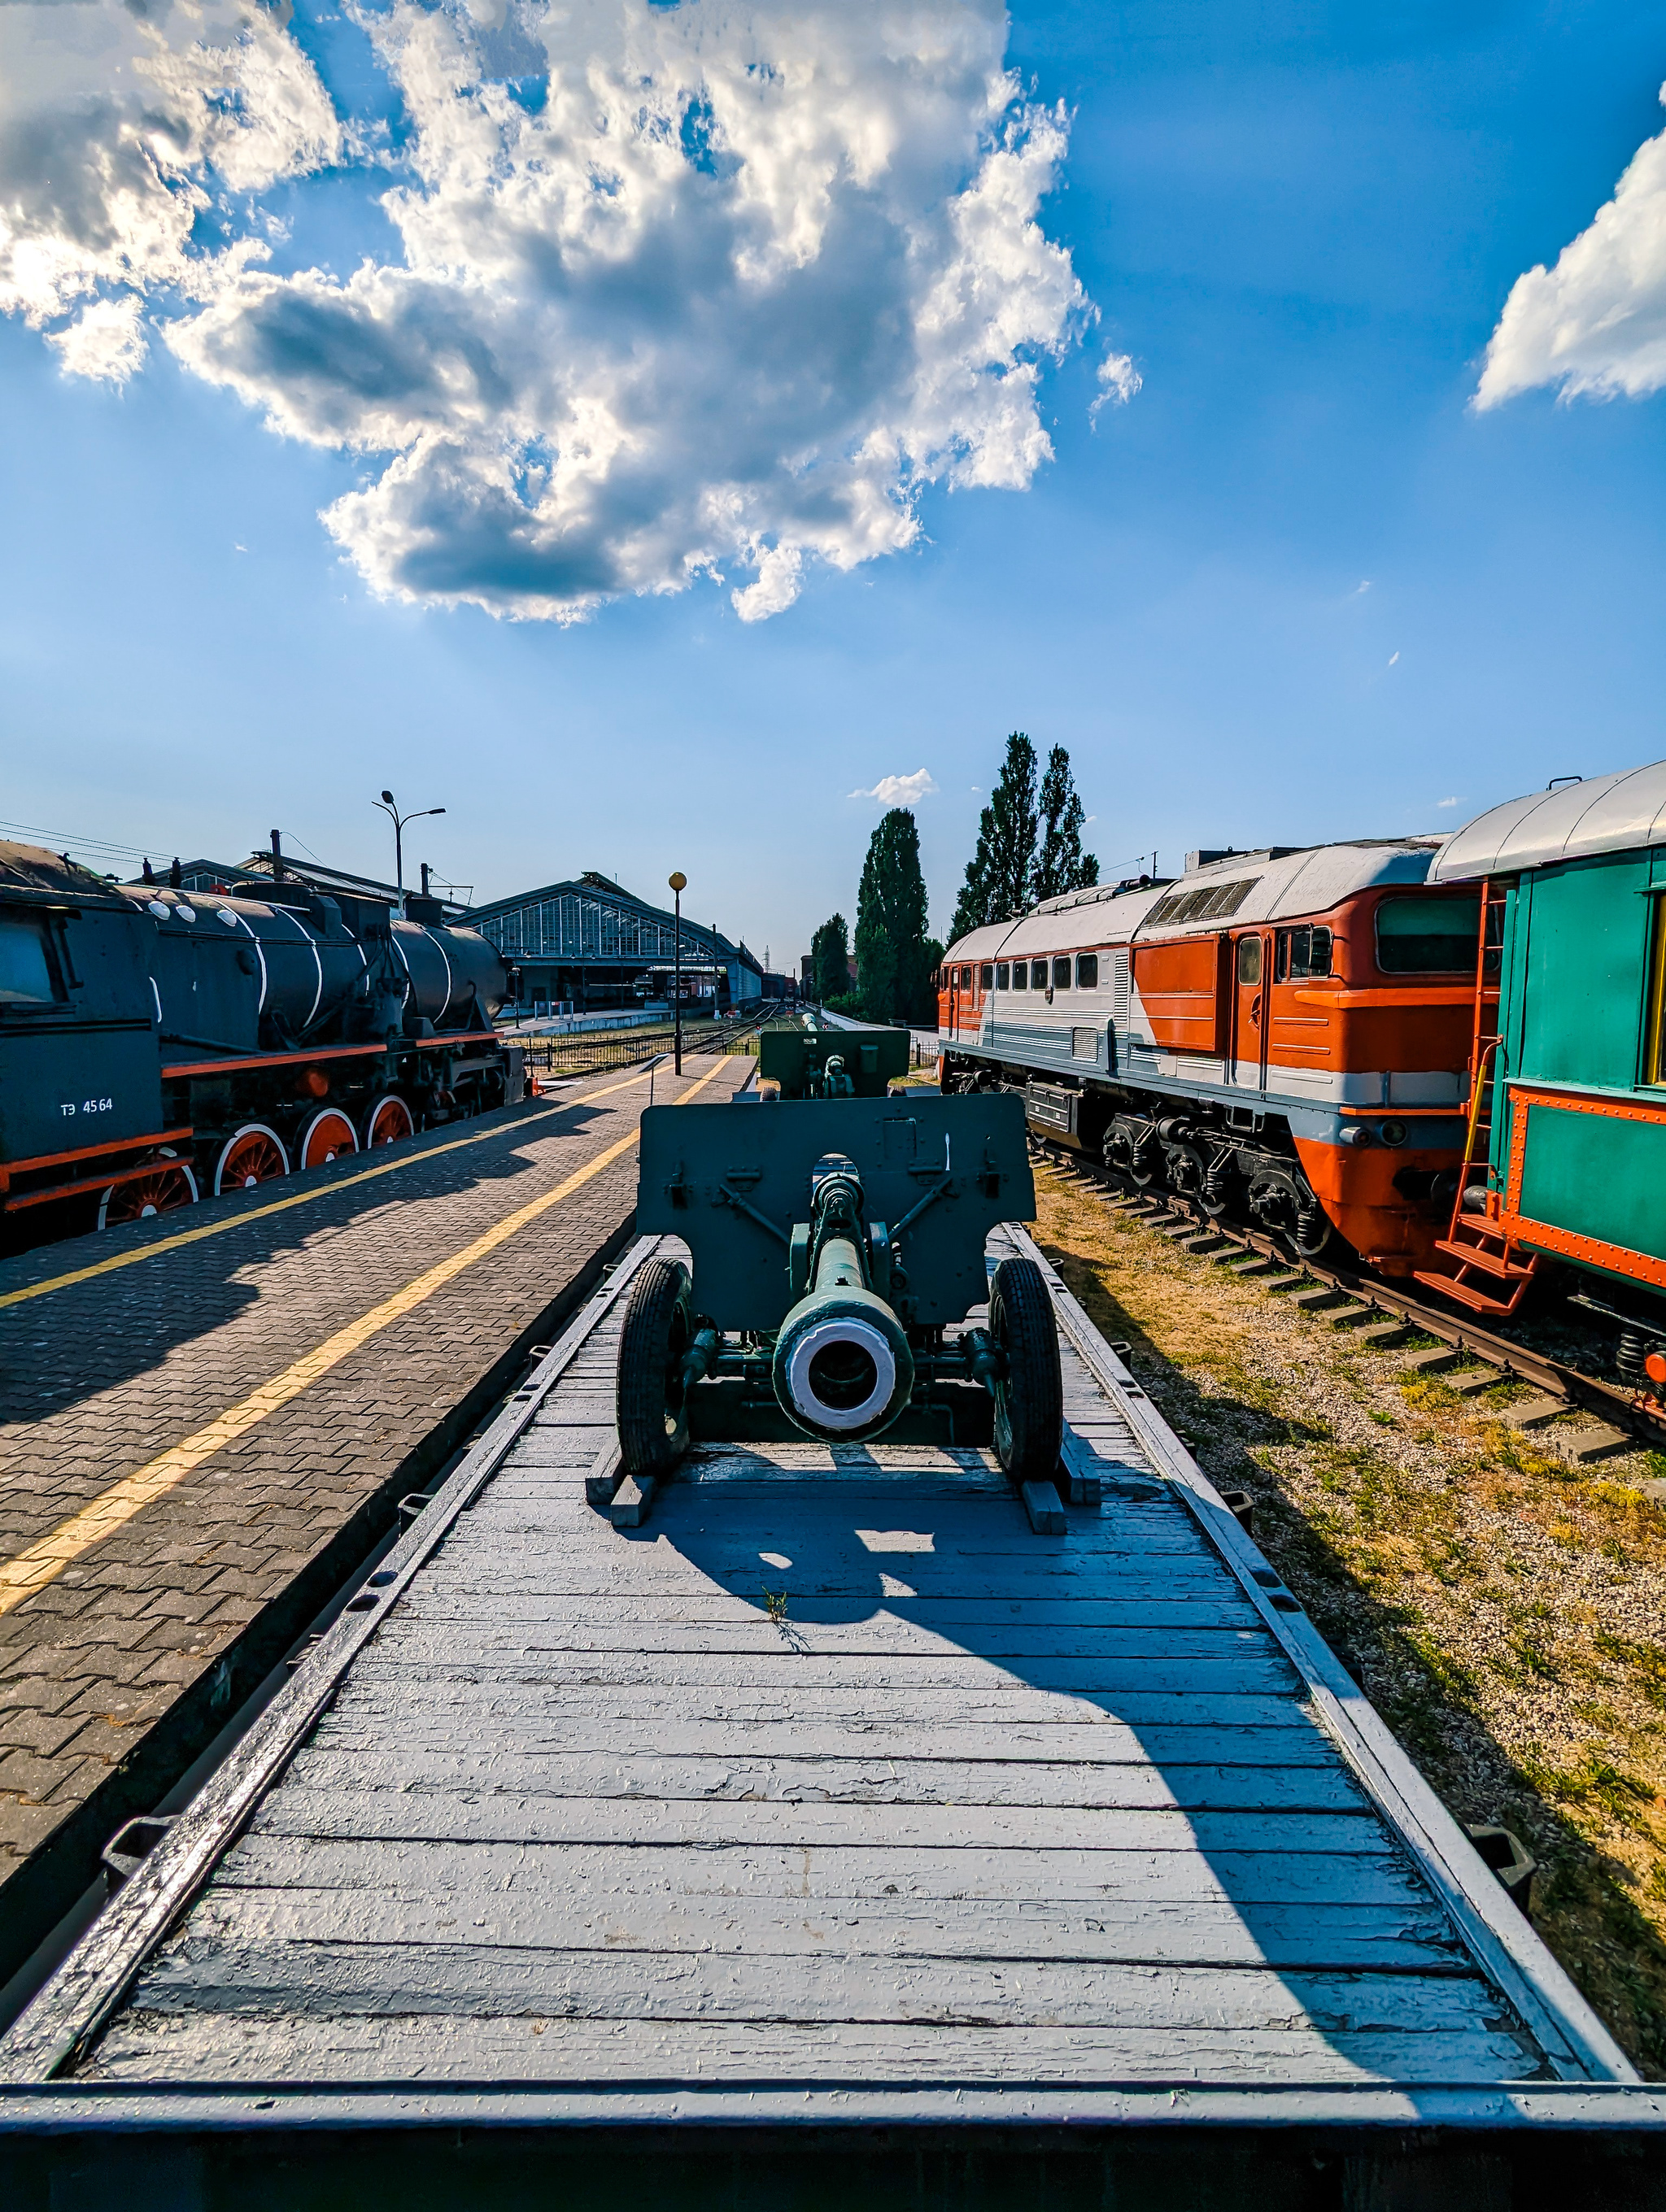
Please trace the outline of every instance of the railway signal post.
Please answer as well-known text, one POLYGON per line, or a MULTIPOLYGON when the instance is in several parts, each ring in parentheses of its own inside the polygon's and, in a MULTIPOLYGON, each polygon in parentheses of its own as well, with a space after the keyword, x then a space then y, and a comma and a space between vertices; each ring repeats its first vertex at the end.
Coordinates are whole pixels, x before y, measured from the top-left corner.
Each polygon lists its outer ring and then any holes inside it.
POLYGON ((674 936, 673 1027, 674 1048, 674 1072, 680 1076, 682 1073, 682 1022, 680 906, 680 895, 688 880, 681 871, 674 871, 668 878, 668 885, 673 890, 675 925, 674 936))

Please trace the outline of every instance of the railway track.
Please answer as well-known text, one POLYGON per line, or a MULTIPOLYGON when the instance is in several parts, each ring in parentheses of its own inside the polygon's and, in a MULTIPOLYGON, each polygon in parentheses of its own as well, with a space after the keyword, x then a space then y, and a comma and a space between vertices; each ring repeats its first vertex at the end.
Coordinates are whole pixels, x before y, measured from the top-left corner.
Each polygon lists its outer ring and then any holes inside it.
POLYGON ((1240 1267, 1306 1304, 1313 1291, 1312 1306, 1337 1326, 1363 1330, 1369 1340, 1385 1346, 1402 1330, 1415 1329, 1438 1340, 1435 1350, 1413 1355, 1412 1364, 1430 1373, 1449 1373, 1467 1358, 1474 1364, 1452 1375, 1452 1387, 1474 1398, 1507 1381, 1529 1385, 1538 1396, 1499 1409, 1510 1425, 1529 1430, 1549 1425, 1571 1411, 1595 1417, 1590 1430, 1559 1431, 1558 1442, 1575 1462, 1589 1464, 1638 1445, 1666 1451, 1666 1420, 1618 1388, 1517 1337, 1487 1330, 1365 1270, 1293 1258, 1273 1236, 1237 1224, 1212 1219, 1181 1196, 1136 1188, 1111 1170, 1031 1134, 1031 1156, 1082 1188, 1091 1188, 1172 1237, 1178 1246, 1221 1264, 1253 1261, 1263 1264, 1240 1267))

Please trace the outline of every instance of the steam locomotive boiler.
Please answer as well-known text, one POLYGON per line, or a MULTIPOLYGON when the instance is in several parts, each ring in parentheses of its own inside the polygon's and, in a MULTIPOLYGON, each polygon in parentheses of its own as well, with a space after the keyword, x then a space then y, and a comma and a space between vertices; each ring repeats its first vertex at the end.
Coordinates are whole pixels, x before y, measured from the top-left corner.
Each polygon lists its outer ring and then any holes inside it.
POLYGON ((113 884, 42 848, 0 842, 0 1215, 12 1244, 172 1210, 206 1194, 249 1187, 521 1097, 523 1057, 492 1026, 508 993, 508 975, 494 947, 475 931, 441 925, 439 902, 412 899, 404 916, 377 899, 324 896, 295 881, 277 882, 264 898, 113 884))

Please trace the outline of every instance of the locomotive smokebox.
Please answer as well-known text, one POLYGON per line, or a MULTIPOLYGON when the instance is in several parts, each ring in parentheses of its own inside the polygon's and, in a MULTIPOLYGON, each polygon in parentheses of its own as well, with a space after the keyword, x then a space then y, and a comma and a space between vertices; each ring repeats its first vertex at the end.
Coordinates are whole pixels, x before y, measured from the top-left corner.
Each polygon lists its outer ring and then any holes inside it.
POLYGON ((812 1171, 812 1218, 794 1233, 790 1265, 795 1285, 806 1274, 811 1286, 781 1323, 770 1374, 777 1401, 793 1425, 817 1437, 856 1442, 881 1433, 909 1402, 914 1382, 914 1361, 905 1331, 891 1305, 872 1286, 875 1273, 884 1274, 883 1289, 891 1291, 890 1243, 882 1226, 871 1232, 864 1221, 862 1184, 854 1163, 843 1155, 828 1155, 812 1171))

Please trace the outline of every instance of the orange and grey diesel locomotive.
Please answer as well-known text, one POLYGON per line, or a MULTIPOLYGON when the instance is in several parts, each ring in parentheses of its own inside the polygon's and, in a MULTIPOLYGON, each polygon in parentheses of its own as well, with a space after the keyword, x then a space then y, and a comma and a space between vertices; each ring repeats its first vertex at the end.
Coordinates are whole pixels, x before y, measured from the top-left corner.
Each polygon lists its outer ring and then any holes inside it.
POLYGON ((1406 1275, 1427 1261, 1449 1215, 1462 1152, 1479 925, 1477 892, 1426 887, 1436 837, 1192 856, 1185 875, 1170 883, 1084 890, 1045 902, 1022 919, 976 930, 952 946, 938 977, 942 1081, 952 1088, 1023 1085, 1031 1123, 1045 1138, 1097 1156, 1139 1186, 1168 1187, 1213 1214, 1242 1212, 1315 1257, 1338 1235, 1384 1274, 1406 1275))
POLYGON ((115 884, 40 848, 0 842, 0 1202, 9 1243, 169 1211, 206 1194, 249 1186, 522 1097, 523 1056, 493 1029, 508 975, 495 948, 476 931, 440 925, 438 902, 412 899, 404 917, 375 899, 321 896, 299 882, 277 881, 263 898, 115 884))

